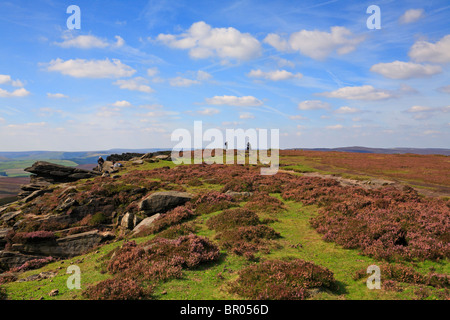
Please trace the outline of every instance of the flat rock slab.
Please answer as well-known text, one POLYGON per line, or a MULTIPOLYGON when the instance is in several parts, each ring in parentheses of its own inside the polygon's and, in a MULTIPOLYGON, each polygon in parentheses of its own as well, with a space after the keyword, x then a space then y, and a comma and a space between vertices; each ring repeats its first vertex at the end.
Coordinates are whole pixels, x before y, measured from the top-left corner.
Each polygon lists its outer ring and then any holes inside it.
POLYGON ((100 173, 95 171, 87 170, 55 164, 44 161, 37 161, 30 167, 23 169, 27 172, 33 173, 38 177, 42 179, 51 183, 66 182, 77 181, 75 180, 90 178, 95 177, 100 175, 100 173))
POLYGON ((184 192, 172 191, 168 191, 164 192, 156 192, 150 195, 143 199, 139 205, 139 210, 144 211, 146 215, 150 216, 159 213, 164 213, 176 207, 184 204, 189 201, 193 198, 192 194, 184 192))

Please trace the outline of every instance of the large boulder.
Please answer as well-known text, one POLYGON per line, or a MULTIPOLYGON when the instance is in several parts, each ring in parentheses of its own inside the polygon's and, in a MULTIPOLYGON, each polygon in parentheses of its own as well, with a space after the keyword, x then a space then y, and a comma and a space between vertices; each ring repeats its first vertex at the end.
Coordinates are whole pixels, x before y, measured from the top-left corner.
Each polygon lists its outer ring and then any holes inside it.
POLYGON ((141 201, 139 205, 139 210, 144 211, 147 216, 153 215, 157 213, 164 213, 178 206, 183 205, 194 197, 192 194, 184 192, 172 191, 166 191, 164 192, 156 192, 148 196, 141 201))
POLYGON ((71 235, 61 238, 34 243, 16 244, 12 244, 11 251, 27 255, 51 256, 54 257, 71 257, 79 255, 92 248, 106 241, 114 238, 113 234, 109 232, 101 232, 96 230, 71 235))
POLYGON ((148 217, 143 220, 133 229, 132 234, 133 235, 135 235, 141 232, 150 228, 153 224, 161 215, 162 214, 156 214, 149 217, 148 217))
POLYGON ((43 180, 52 183, 59 183, 76 181, 80 179, 92 178, 100 175, 100 173, 94 171, 60 165, 47 162, 43 161, 37 161, 30 167, 23 169, 27 172, 34 174, 31 181, 39 180, 43 180))

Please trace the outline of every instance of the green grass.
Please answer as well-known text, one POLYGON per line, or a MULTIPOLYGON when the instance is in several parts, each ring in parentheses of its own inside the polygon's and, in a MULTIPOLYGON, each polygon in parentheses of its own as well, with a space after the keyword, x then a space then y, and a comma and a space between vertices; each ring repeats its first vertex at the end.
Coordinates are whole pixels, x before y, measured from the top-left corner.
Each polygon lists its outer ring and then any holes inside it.
MULTIPOLYGON (((261 218, 275 218, 279 220, 270 224, 282 237, 271 242, 271 252, 267 254, 256 254, 261 259, 280 259, 289 257, 307 260, 327 268, 333 272, 338 284, 338 290, 334 292, 320 292, 313 299, 347 299, 354 300, 411 299, 415 298, 414 290, 419 287, 408 284, 402 284, 403 292, 397 292, 382 290, 368 290, 364 279, 354 281, 352 278, 357 271, 366 269, 370 264, 381 265, 380 261, 361 255, 359 250, 349 250, 330 242, 325 242, 322 238, 311 226, 309 220, 319 213, 316 206, 306 206, 293 201, 284 201, 287 210, 274 214, 260 213, 261 218)), ((111 277, 108 273, 102 272, 105 256, 112 250, 122 245, 123 241, 118 241, 93 250, 89 253, 82 256, 52 263, 38 270, 32 270, 19 275, 21 279, 44 271, 55 271, 59 274, 52 279, 45 279, 38 281, 10 283, 4 286, 7 290, 9 299, 82 299, 81 290, 69 290, 65 284, 69 276, 66 272, 68 266, 74 264, 80 267, 82 289, 111 277), (54 289, 59 289, 59 296, 49 298, 48 293, 54 289)), ((229 293, 227 287, 238 278, 238 272, 252 263, 241 257, 221 251, 220 260, 193 270, 183 270, 183 279, 176 279, 157 285, 153 298, 166 300, 177 299, 185 300, 208 299, 240 299, 240 297, 229 293)), ((437 262, 426 261, 424 262, 412 262, 407 264, 423 274, 427 273, 433 268, 437 273, 450 274, 450 266, 447 261, 437 262)), ((196 225, 197 234, 208 238, 217 243, 215 239, 216 232, 206 227, 206 221, 222 211, 197 216, 192 222, 196 225)), ((121 171, 121 174, 134 170, 149 170, 163 166, 174 166, 171 161, 161 161, 156 163, 146 163, 141 166, 130 166, 121 171)), ((205 185, 187 188, 188 191, 196 193, 213 189, 221 189, 222 185, 205 185)), ((151 240, 154 235, 133 239, 139 243, 151 240)), ((435 289, 429 299, 438 298, 435 289)), ((281 200, 280 194, 270 194, 281 200)))

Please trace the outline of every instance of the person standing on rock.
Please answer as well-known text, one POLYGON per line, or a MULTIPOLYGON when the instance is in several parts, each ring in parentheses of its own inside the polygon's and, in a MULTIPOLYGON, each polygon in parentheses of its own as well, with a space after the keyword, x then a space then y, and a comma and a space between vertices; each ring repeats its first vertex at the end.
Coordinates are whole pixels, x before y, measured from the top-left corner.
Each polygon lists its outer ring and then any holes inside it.
POLYGON ((104 161, 104 159, 100 156, 97 162, 98 162, 98 166, 99 172, 102 172, 104 161))

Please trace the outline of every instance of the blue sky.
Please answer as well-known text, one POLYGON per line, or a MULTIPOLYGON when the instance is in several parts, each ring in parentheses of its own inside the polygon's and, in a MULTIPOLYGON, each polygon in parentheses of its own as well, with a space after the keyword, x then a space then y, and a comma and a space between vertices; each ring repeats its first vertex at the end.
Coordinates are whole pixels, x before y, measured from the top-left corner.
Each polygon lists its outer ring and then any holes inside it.
POLYGON ((0 1, 0 151, 36 150, 93 150, 115 148, 171 148, 177 143, 170 140, 171 133, 180 127, 193 131, 194 121, 203 121, 203 128, 279 129, 281 148, 339 147, 343 146, 448 148, 450 139, 450 7, 447 1, 230 1, 18 1, 0 1), (81 10, 81 29, 69 30, 66 25, 68 5, 77 4, 81 10), (381 29, 368 29, 366 22, 370 15, 365 12, 370 5, 378 5, 381 10, 381 29))

